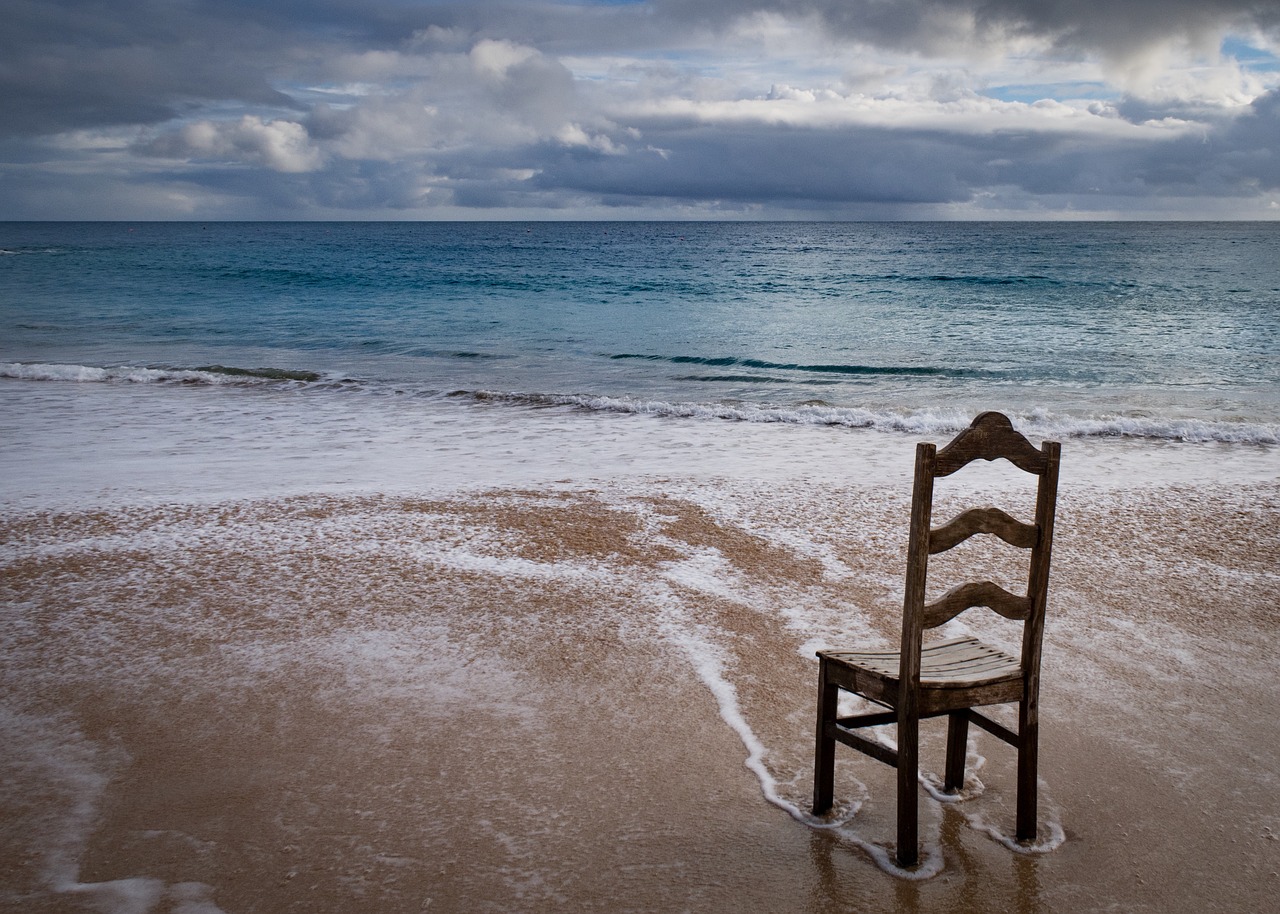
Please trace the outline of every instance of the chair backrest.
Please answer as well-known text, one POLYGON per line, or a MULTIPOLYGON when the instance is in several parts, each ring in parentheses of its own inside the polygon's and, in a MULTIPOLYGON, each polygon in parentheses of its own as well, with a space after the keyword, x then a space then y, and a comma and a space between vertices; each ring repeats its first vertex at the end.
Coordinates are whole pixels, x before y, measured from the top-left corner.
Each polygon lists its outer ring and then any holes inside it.
POLYGON ((919 657, 923 629, 938 627, 970 607, 985 605, 1006 618, 1023 621, 1022 673, 1032 686, 1037 684, 1054 524, 1060 443, 1045 440, 1039 450, 1013 428, 1009 419, 999 412, 984 412, 939 452, 932 443, 920 443, 917 447, 905 593, 901 675, 906 683, 919 681, 919 657), (934 479, 951 475, 976 459, 989 461, 1005 458, 1021 470, 1039 477, 1034 521, 1028 525, 993 507, 967 510, 940 527, 931 527, 934 479), (933 602, 925 603, 929 556, 951 549, 977 533, 991 533, 1012 546, 1030 550, 1026 596, 1016 596, 989 580, 958 585, 933 602))

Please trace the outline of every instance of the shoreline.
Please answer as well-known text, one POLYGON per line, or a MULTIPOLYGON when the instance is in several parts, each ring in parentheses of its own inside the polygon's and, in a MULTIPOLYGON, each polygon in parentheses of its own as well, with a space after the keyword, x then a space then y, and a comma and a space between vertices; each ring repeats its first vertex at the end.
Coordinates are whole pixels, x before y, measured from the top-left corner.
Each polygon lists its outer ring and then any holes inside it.
MULTIPOLYGON (((806 827, 765 796, 807 809, 816 645, 890 639, 897 623, 907 492, 904 486, 685 477, 554 483, 434 494, 331 494, 0 514, 4 773, 10 784, 0 862, 0 897, 32 911, 347 910, 358 904, 388 910, 742 910, 985 910, 997 906, 1023 911, 1262 909, 1280 886, 1280 824, 1263 800, 1277 784, 1280 706, 1272 648, 1280 623, 1273 596, 1280 581, 1280 482, 1215 485, 1141 480, 1133 487, 1063 482, 1044 661, 1041 829, 1062 828, 1063 843, 1039 856, 1013 853, 991 837, 1012 827, 1012 754, 992 739, 974 738, 965 800, 951 805, 921 800, 925 853, 942 861, 937 876, 913 882, 884 872, 865 850, 893 840, 892 770, 848 752, 838 757, 837 790, 847 819, 839 829, 806 827)), ((921 759, 938 770, 942 734, 926 732, 921 759)))
MULTIPOLYGON (((2 386, 16 434, 0 439, 0 513, 14 513, 190 503, 213 504, 264 498, 475 493, 492 487, 617 485, 643 487, 661 479, 697 479, 714 486, 747 479, 783 487, 799 482, 818 488, 876 485, 895 491, 909 491, 913 449, 918 440, 946 441, 950 434, 774 424, 482 404, 445 400, 311 396, 243 390, 13 381, 2 386)), ((1189 443, 1150 439, 1064 438, 1063 488, 1086 487, 1122 492, 1171 485, 1199 486, 1210 478, 1224 486, 1280 482, 1276 445, 1217 442, 1189 443)))

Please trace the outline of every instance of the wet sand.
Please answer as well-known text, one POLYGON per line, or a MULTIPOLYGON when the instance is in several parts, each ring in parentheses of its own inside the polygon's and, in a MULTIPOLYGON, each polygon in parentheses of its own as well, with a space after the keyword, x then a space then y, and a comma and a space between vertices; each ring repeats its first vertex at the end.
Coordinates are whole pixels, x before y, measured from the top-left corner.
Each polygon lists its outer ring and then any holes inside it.
MULTIPOLYGON (((907 494, 878 487, 784 487, 671 479, 458 494, 433 500, 403 496, 318 496, 213 504, 8 514, 0 518, 0 805, 0 907, 31 912, 542 911, 1266 911, 1280 894, 1280 701, 1275 644, 1280 628, 1280 486, 1149 485, 1127 493, 1073 485, 1061 498, 1044 667, 1039 853, 1014 852, 997 838, 1013 832, 1013 751, 979 731, 970 745, 970 779, 961 802, 922 801, 922 837, 937 874, 918 880, 884 870, 874 855, 893 844, 893 771, 844 749, 838 755, 836 820, 807 822, 817 646, 891 641, 898 622, 907 494)), ((939 773, 945 724, 924 727, 923 764, 939 773)), ((1013 635, 968 613, 963 623, 997 640, 1013 635)))

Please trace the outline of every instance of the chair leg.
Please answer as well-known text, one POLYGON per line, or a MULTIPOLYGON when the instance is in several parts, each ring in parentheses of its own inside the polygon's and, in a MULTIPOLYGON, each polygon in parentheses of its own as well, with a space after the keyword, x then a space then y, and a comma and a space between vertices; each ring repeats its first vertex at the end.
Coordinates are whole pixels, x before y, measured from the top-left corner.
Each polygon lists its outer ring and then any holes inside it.
POLYGON ((813 814, 818 815, 826 813, 833 805, 834 764, 836 743, 827 730, 828 723, 834 724, 837 715, 838 687, 828 682, 826 660, 822 659, 820 666, 816 727, 813 814))
POLYGON ((1038 762, 1038 722, 1029 722, 1024 718, 1020 728, 1020 743, 1018 751, 1018 769, 1016 834, 1018 841, 1034 841, 1037 834, 1038 762))
POLYGON ((918 858, 918 737, 919 721, 914 715, 899 719, 897 730, 898 748, 897 781, 898 790, 897 857, 898 865, 905 868, 916 865, 918 858))
POLYGON ((949 713, 944 784, 945 791, 956 792, 963 787, 967 748, 968 718, 967 711, 963 710, 949 713))

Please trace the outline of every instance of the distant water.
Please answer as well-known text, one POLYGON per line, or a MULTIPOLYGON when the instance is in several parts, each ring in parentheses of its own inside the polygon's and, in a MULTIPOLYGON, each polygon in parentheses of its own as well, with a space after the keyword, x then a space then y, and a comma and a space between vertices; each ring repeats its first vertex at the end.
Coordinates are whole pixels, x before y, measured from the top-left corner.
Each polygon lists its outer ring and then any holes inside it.
POLYGON ((513 424, 548 408, 575 414, 641 414, 726 429, 744 422, 946 433, 984 409, 1004 409, 1033 435, 1275 445, 1280 439, 1280 225, 1264 223, 868 223, 462 223, 0 224, 0 402, 9 434, 29 434, 57 390, 110 386, 120 428, 157 403, 156 392, 175 387, 261 393, 265 398, 236 401, 248 424, 279 409, 275 394, 303 395, 317 414, 336 409, 366 416, 375 399, 389 428, 429 413, 504 409, 513 424), (49 397, 30 393, 30 384, 45 384, 49 397))

